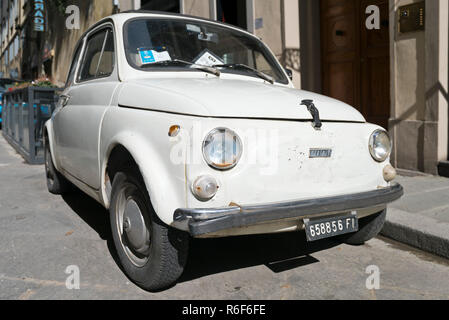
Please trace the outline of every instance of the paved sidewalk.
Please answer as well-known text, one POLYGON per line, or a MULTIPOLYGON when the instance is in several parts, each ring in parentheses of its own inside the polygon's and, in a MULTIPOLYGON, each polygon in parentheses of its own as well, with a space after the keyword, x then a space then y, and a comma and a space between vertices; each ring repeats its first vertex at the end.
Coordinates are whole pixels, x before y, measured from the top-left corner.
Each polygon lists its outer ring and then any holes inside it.
POLYGON ((430 176, 417 176, 411 177, 405 176, 401 176, 396 180, 403 185, 405 192, 403 197, 389 206, 386 223, 382 233, 385 236, 406 244, 413 246, 428 252, 449 258, 449 179, 440 177, 430 176))

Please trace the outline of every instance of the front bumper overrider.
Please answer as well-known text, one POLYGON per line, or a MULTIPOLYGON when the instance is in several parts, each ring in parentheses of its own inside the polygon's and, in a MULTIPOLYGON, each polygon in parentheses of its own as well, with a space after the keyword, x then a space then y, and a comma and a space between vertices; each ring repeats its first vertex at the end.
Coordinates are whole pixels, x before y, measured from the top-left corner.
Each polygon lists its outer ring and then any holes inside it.
POLYGON ((372 191, 339 196, 327 197, 304 200, 275 203, 259 205, 241 206, 233 206, 216 208, 185 209, 181 208, 176 210, 174 214, 174 221, 172 225, 177 228, 188 232, 193 236, 200 236, 225 230, 290 219, 302 219, 324 214, 365 209, 385 205, 398 199, 404 194, 403 187, 399 184, 395 184, 391 186, 372 191))

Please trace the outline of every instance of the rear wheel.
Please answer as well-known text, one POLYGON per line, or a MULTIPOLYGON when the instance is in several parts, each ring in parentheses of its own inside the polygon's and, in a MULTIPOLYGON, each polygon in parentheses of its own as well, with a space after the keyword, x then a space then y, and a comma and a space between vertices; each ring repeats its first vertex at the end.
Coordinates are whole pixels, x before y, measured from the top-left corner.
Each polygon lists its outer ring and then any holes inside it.
POLYGON ((121 265, 130 279, 143 289, 153 291, 164 289, 172 285, 182 274, 187 258, 189 236, 185 233, 169 227, 159 220, 153 209, 145 186, 139 173, 135 172, 119 172, 113 177, 112 196, 110 210, 110 217, 113 239, 121 265))
POLYGON ((48 143, 45 143, 45 151, 44 155, 45 159, 45 169, 46 175, 47 185, 49 192, 53 194, 60 195, 65 193, 69 191, 71 186, 69 181, 64 178, 56 169, 54 166, 52 159, 50 148, 48 143))
POLYGON ((350 234, 343 236, 343 241, 348 244, 353 245, 361 245, 375 237, 379 234, 383 227, 386 219, 386 209, 378 213, 364 218, 359 220, 359 231, 355 233, 350 234))

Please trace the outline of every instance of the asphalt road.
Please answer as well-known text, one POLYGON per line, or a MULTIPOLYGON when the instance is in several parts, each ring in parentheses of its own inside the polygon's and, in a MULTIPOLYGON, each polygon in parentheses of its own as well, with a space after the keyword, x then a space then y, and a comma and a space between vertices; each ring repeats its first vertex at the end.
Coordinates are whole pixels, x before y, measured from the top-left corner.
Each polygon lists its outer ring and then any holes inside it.
POLYGON ((50 195, 46 189, 43 166, 31 166, 26 164, 0 136, 0 299, 449 299, 449 261, 382 239, 374 239, 363 246, 353 247, 330 241, 322 241, 308 246, 303 232, 268 236, 257 236, 207 240, 195 240, 191 243, 189 260, 186 270, 179 283, 170 289, 159 293, 147 293, 131 283, 116 264, 109 228, 108 212, 93 200, 79 192, 63 197, 50 195), (378 266, 380 273, 380 290, 366 289, 366 268, 371 265, 378 266), (69 290, 66 286, 66 267, 76 265, 80 272, 80 289, 69 290))

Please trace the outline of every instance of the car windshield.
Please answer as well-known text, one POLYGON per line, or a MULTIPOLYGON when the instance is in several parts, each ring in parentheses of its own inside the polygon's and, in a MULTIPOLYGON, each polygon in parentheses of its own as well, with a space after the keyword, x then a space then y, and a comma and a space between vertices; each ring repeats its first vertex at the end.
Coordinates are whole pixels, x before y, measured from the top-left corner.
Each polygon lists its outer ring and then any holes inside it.
POLYGON ((134 68, 146 71, 203 70, 197 66, 215 67, 222 72, 239 74, 263 78, 266 75, 280 83, 287 84, 287 79, 272 55, 261 41, 240 31, 210 23, 192 20, 176 19, 141 18, 128 21, 124 29, 125 48, 128 62, 134 68))

